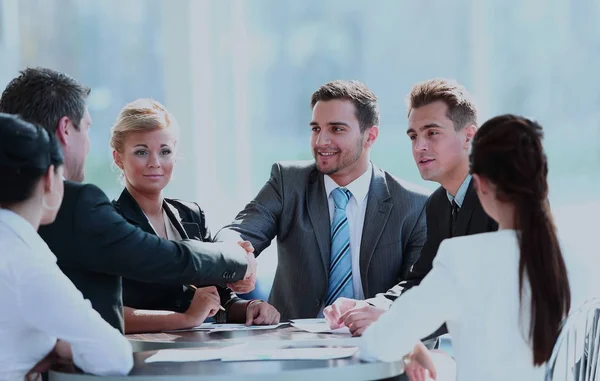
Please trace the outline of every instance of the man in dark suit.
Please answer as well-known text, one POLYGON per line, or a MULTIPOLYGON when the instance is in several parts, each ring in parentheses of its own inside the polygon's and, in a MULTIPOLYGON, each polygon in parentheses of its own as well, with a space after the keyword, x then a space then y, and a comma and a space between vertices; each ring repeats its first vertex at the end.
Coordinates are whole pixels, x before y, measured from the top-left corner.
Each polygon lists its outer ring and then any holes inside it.
MULTIPOLYGON (((429 198, 426 205, 427 239, 419 259, 412 268, 407 278, 386 292, 364 302, 341 298, 327 308, 324 312, 332 328, 347 325, 353 334, 359 335, 383 313, 388 309, 393 301, 407 290, 419 284, 431 269, 440 243, 447 238, 488 232, 497 230, 497 224, 484 211, 475 192, 469 171, 469 155, 471 142, 477 130, 477 115, 475 106, 470 95, 465 88, 452 81, 440 79, 434 79, 417 84, 412 88, 408 98, 408 128, 407 133, 412 143, 413 156, 423 179, 438 182, 441 186, 429 198)), ((446 332, 442 329, 431 336, 436 336, 446 332)))
POLYGON ((106 321, 123 332, 123 320, 121 286, 121 276, 136 280, 176 284, 193 284, 204 285, 233 283, 246 278, 254 278, 256 263, 249 244, 241 243, 247 250, 236 244, 211 243, 194 240, 175 242, 161 239, 129 224, 115 209, 104 193, 96 186, 89 184, 80 184, 84 177, 84 162, 89 149, 88 131, 91 121, 86 105, 86 100, 90 90, 67 75, 48 69, 37 68, 23 70, 18 77, 12 80, 4 91, 0 100, 0 110, 5 113, 18 114, 27 121, 39 124, 55 135, 61 144, 65 159, 65 170, 64 199, 48 206, 59 209, 55 222, 38 231, 57 258, 57 264, 106 321))
POLYGON ((255 198, 237 216, 234 222, 218 232, 217 240, 249 240, 259 255, 277 236, 278 264, 269 302, 280 311, 282 320, 298 318, 313 318, 321 315, 323 308, 342 294, 359 299, 374 297, 405 278, 421 250, 426 235, 424 212, 425 195, 406 189, 400 181, 371 163, 370 151, 378 136, 379 113, 377 98, 365 85, 356 81, 334 81, 321 86, 312 96, 311 144, 315 161, 278 163, 273 165, 270 178, 255 198))

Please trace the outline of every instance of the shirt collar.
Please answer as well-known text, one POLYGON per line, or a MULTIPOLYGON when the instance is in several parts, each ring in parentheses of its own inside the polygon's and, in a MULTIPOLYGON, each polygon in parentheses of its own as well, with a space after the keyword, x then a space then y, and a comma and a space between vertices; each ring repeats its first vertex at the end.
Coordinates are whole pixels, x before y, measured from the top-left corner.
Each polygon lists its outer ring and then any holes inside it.
POLYGON ((448 191, 446 191, 447 197, 451 204, 453 200, 456 200, 457 206, 462 207, 467 190, 472 177, 469 173, 459 188, 456 194, 456 196, 452 196, 448 191))
MULTIPOLYGON (((372 176, 373 169, 372 164, 373 163, 369 163, 367 170, 360 176, 345 187, 347 189, 351 192, 357 203, 360 208, 365 201, 370 187, 372 176)), ((328 198, 333 190, 340 187, 330 176, 326 175, 325 174, 324 179, 326 194, 328 198)))
POLYGON ((16 233, 26 245, 27 244, 35 254, 47 252, 51 254, 55 258, 54 254, 50 250, 47 245, 30 223, 18 214, 10 210, 0 208, 0 223, 3 223, 16 233))

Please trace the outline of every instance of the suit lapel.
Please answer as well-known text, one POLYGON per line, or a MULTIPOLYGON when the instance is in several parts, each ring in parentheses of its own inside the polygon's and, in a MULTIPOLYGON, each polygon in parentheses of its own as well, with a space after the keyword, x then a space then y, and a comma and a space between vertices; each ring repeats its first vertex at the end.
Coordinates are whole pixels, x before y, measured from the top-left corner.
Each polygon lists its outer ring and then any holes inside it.
POLYGON ((165 199, 163 202, 163 207, 166 212, 169 219, 175 228, 179 233, 182 239, 188 239, 191 237, 199 237, 200 235, 199 228, 197 224, 192 222, 184 222, 181 217, 177 209, 172 205, 165 199))
POLYGON ((365 295, 368 293, 367 288, 367 270, 375 249, 390 215, 393 205, 386 181, 384 173, 373 164, 373 173, 369 190, 361 242, 360 253, 360 263, 361 279, 365 295))
MULTIPOLYGON (((440 236, 442 240, 451 237, 451 205, 447 197, 446 190, 442 188, 442 191, 439 195, 436 200, 432 200, 433 206, 432 208, 435 212, 436 220, 438 224, 440 236)), ((427 226, 427 239, 429 240, 430 233, 430 229, 434 230, 427 226)))
POLYGON ((127 190, 126 187, 121 194, 117 201, 122 216, 132 224, 137 226, 147 233, 156 235, 156 233, 150 224, 147 218, 135 200, 127 190))
POLYGON ((311 174, 306 187, 306 202, 308 213, 319 248, 323 263, 325 272, 328 278, 329 271, 331 246, 330 237, 330 225, 329 210, 322 174, 315 170, 311 174))
POLYGON ((477 195, 473 186, 473 181, 471 180, 464 198, 462 206, 459 211, 457 220, 454 226, 452 237, 468 235, 467 234, 469 226, 473 213, 476 208, 478 204, 478 200, 477 195))

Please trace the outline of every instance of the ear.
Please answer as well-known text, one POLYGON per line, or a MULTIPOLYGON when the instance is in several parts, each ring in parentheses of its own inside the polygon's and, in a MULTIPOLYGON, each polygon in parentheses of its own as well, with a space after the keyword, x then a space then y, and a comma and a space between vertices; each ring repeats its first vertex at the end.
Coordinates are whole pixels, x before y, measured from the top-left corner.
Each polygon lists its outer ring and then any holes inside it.
POLYGON ((473 125, 468 125, 470 126, 465 127, 464 131, 465 137, 465 141, 464 145, 465 149, 469 149, 471 145, 471 143, 477 131, 477 126, 473 125))
POLYGON ((43 188, 45 193, 52 193, 53 190, 55 185, 54 183, 55 181, 55 169, 54 165, 50 165, 50 166, 46 172, 43 177, 43 188))
POLYGON ((112 153, 113 155, 113 159, 114 163, 118 166, 119 169, 123 170, 123 162, 120 154, 115 150, 114 149, 112 153))
POLYGON ((55 134, 60 144, 64 146, 68 145, 69 138, 72 133, 72 130, 74 127, 69 118, 64 115, 59 121, 55 134))
POLYGON ((375 142, 378 136, 379 130, 377 126, 373 126, 364 131, 367 136, 365 144, 365 147, 370 148, 375 142))

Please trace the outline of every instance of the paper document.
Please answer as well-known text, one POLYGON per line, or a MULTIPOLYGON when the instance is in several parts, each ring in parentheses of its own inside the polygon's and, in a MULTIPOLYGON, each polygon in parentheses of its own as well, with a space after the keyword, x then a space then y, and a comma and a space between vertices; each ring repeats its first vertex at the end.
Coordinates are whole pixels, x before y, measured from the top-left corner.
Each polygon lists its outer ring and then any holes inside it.
POLYGON ((346 358, 354 355, 358 349, 357 347, 318 347, 314 348, 291 348, 269 349, 253 349, 247 348, 243 351, 228 352, 224 353, 221 360, 225 362, 238 361, 254 361, 277 360, 326 360, 346 358))
POLYGON ((293 319, 291 325, 296 328, 307 332, 316 333, 323 333, 346 334, 350 334, 348 327, 343 327, 338 329, 332 330, 329 327, 329 323, 324 319, 293 319))
POLYGON ((195 327, 178 329, 166 331, 164 332, 180 332, 201 331, 209 331, 217 324, 213 323, 204 323, 200 325, 195 327))
POLYGON ((287 323, 281 323, 274 325, 257 325, 247 326, 244 324, 225 324, 207 323, 203 323, 202 325, 190 328, 167 331, 165 332, 183 332, 200 331, 213 332, 236 331, 265 330, 275 329, 282 325, 287 323))
POLYGON ((247 326, 244 324, 216 324, 212 325, 212 327, 209 332, 215 332, 236 331, 240 331, 263 330, 269 330, 278 328, 280 326, 286 323, 280 323, 275 325, 255 325, 247 326))

